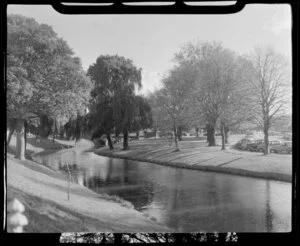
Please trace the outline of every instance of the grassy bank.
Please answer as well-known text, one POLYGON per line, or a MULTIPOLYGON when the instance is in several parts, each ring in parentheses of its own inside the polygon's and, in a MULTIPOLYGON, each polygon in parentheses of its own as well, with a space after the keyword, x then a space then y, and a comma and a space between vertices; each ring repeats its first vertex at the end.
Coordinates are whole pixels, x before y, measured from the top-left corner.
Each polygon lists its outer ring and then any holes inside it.
POLYGON ((26 206, 25 214, 29 221, 29 225, 24 228, 26 232, 45 232, 58 233, 68 231, 78 232, 83 231, 124 232, 155 231, 163 231, 167 229, 141 214, 132 207, 130 203, 124 202, 120 199, 103 194, 98 194, 82 186, 72 183, 70 191, 70 200, 67 199, 67 191, 68 183, 60 173, 56 173, 52 170, 27 160, 25 162, 17 160, 8 155, 7 164, 7 193, 8 201, 14 198, 18 199, 26 206), (26 166, 30 163, 30 167, 26 166), (33 170, 32 166, 36 166, 33 170))
MULTIPOLYGON (((205 141, 187 140, 180 142, 180 152, 174 152, 174 146, 166 139, 143 139, 145 140, 134 141, 130 142, 130 150, 122 151, 122 144, 116 145, 114 150, 111 150, 107 147, 96 149, 95 153, 99 155, 151 163, 182 168, 205 171, 211 171, 251 177, 268 179, 287 182, 291 182, 292 178, 292 159, 291 155, 272 154, 265 156, 259 153, 240 151, 233 149, 231 145, 227 145, 226 151, 222 151, 220 146, 208 147, 205 141)), ((232 139, 232 143, 235 143, 236 139, 232 139)))
MULTIPOLYGON (((117 197, 104 194, 99 194, 77 184, 71 183, 70 196, 70 200, 67 199, 68 182, 65 176, 61 173, 29 160, 22 161, 15 159, 13 153, 7 153, 7 195, 8 201, 15 198, 19 199, 25 206, 25 215, 27 216, 29 223, 24 229, 25 232, 44 232, 59 233, 68 231, 79 232, 85 231, 90 232, 96 231, 107 232, 167 231, 169 229, 159 224, 135 210, 131 204, 117 197)), ((51 151, 58 151, 61 143, 57 142, 51 143, 46 140, 43 146, 34 146, 28 143, 27 149, 36 153, 43 153, 47 152, 47 147, 58 147, 51 151)), ((84 140, 76 146, 82 149, 90 148, 91 144, 84 140)))

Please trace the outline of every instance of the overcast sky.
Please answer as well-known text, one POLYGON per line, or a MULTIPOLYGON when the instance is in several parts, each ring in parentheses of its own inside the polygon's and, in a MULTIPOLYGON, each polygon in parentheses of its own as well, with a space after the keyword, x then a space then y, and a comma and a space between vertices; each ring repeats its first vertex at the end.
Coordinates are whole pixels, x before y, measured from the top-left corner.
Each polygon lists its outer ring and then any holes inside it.
POLYGON ((135 65, 143 69, 143 85, 142 94, 160 87, 161 78, 173 65, 172 60, 175 54, 185 42, 193 41, 217 41, 222 42, 223 46, 242 54, 248 53, 257 45, 269 45, 274 47, 276 51, 286 56, 290 59, 291 55, 291 13, 290 6, 286 4, 270 5, 257 4, 255 5, 248 5, 239 13, 227 15, 104 15, 64 15, 57 12, 51 6, 25 5, 8 5, 8 14, 13 13, 35 18, 38 22, 50 25, 59 36, 66 40, 77 56, 81 58, 84 69, 88 68, 100 54, 118 55, 132 59, 135 65))

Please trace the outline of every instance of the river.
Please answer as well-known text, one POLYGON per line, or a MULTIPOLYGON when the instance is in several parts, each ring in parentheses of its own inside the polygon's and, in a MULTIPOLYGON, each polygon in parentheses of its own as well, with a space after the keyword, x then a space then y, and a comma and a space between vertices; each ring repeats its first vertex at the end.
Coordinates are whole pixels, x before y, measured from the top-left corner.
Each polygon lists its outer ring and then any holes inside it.
POLYGON ((35 160, 56 170, 66 171, 66 162, 69 163, 74 183, 85 186, 96 192, 117 196, 132 203, 136 209, 160 223, 172 228, 173 232, 226 232, 230 231, 239 232, 291 232, 291 184, 282 182, 224 174, 168 167, 144 162, 131 161, 99 156, 91 152, 79 152, 73 151, 59 152, 61 151, 47 155, 35 156, 35 160))

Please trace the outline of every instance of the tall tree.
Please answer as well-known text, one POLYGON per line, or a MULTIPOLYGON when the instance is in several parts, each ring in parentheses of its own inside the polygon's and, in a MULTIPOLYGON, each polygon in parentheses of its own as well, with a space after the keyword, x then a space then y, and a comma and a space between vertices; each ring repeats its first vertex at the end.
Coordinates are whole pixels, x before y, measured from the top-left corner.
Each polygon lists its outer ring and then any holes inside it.
POLYGON ((162 111, 169 116, 169 120, 172 124, 171 128, 174 133, 175 151, 179 151, 178 141, 180 138, 180 133, 183 128, 187 123, 187 114, 189 106, 191 106, 189 103, 191 91, 193 90, 194 82, 193 71, 189 65, 190 64, 182 64, 175 66, 163 80, 163 88, 156 92, 157 102, 161 105, 157 105, 159 110, 162 111))
POLYGON ((227 103, 229 93, 232 89, 232 80, 234 75, 235 63, 235 54, 229 50, 225 49, 218 43, 202 43, 196 45, 195 49, 199 52, 198 60, 199 59, 197 70, 198 68, 198 73, 197 90, 195 90, 196 95, 195 96, 197 105, 199 105, 201 112, 207 123, 207 135, 209 146, 216 146, 215 137, 215 132, 216 126, 224 107, 227 103))
POLYGON ((265 142, 264 154, 269 154, 269 130, 278 116, 285 114, 290 96, 289 90, 291 89, 291 84, 290 75, 291 69, 285 57, 277 53, 270 47, 266 48, 256 47, 249 58, 251 59, 253 67, 253 75, 249 82, 251 86, 252 99, 250 103, 251 103, 255 113, 254 121, 264 134, 264 144, 265 142))
POLYGON ((100 106, 110 108, 112 113, 113 125, 115 129, 116 136, 123 132, 123 149, 125 150, 129 149, 128 142, 128 133, 134 118, 134 96, 135 88, 141 88, 141 70, 134 66, 132 61, 123 57, 115 56, 104 56, 102 55, 97 58, 96 62, 89 67, 88 74, 94 82, 95 86, 92 95, 94 104, 100 106), (104 102, 101 102, 101 94, 103 98, 104 102))
POLYGON ((222 148, 225 149, 225 132, 229 130, 229 125, 235 122, 232 112, 237 108, 233 105, 238 105, 240 97, 236 96, 241 91, 242 85, 241 75, 238 74, 243 71, 239 67, 238 56, 230 50, 223 47, 220 43, 214 42, 200 42, 196 43, 187 43, 176 56, 175 58, 179 64, 189 63, 194 70, 195 78, 194 89, 190 96, 190 103, 194 112, 192 115, 196 115, 200 122, 193 125, 202 125, 206 121, 207 139, 210 146, 216 146, 215 136, 215 132, 218 122, 220 123, 223 141, 222 148))
POLYGON ((248 80, 251 75, 249 74, 251 71, 251 67, 248 61, 239 56, 235 56, 232 60, 232 62, 227 70, 227 74, 223 74, 223 83, 219 84, 220 112, 219 118, 220 130, 222 138, 222 150, 225 150, 225 145, 228 140, 228 132, 232 129, 237 128, 243 123, 248 121, 252 119, 254 113, 249 101, 252 95, 250 93, 248 80))
POLYGON ((82 107, 79 102, 86 101, 89 93, 89 89, 91 85, 78 63, 79 59, 73 57, 73 53, 65 41, 57 37, 57 35, 50 26, 37 23, 34 19, 25 17, 18 15, 9 15, 7 21, 8 32, 7 41, 7 117, 16 120, 17 144, 16 158, 25 159, 24 136, 24 122, 34 115, 38 117, 44 114, 50 114, 53 110, 55 104, 65 111, 68 105, 73 105, 67 110, 70 114, 82 107), (74 69, 67 69, 67 67, 74 67, 74 69))
POLYGON ((170 130, 171 128, 174 134, 175 150, 176 151, 180 151, 178 143, 177 127, 179 123, 179 119, 178 118, 179 114, 182 109, 182 108, 177 105, 172 99, 172 95, 170 91, 169 91, 165 88, 163 88, 156 92, 157 100, 157 102, 160 102, 161 104, 159 108, 160 113, 163 112, 163 113, 168 115, 168 117, 164 120, 168 120, 170 125, 169 127, 170 130))

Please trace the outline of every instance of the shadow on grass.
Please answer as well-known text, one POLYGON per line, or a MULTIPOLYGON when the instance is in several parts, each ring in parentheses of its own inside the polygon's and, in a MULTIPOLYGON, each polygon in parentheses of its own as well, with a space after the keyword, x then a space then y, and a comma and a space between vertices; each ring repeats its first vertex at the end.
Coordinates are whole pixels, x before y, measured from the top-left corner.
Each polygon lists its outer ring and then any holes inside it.
MULTIPOLYGON (((59 142, 48 139, 39 139, 27 137, 27 148, 25 152, 25 158, 29 160, 33 160, 31 155, 37 154, 37 153, 42 155, 45 154, 53 153, 59 151, 63 149, 67 149, 75 146, 59 143, 59 142), (32 145, 29 148, 28 145, 32 145)), ((16 154, 16 148, 17 147, 9 145, 11 146, 7 146, 7 152, 14 155, 16 154)))
MULTIPOLYGON (((27 149, 25 152, 25 158, 29 160, 33 160, 32 157, 32 156, 34 153, 34 151, 30 150, 27 149)), ((16 155, 16 147, 11 146, 7 146, 7 153, 14 155, 16 155)))
MULTIPOLYGON (((24 232, 30 233, 35 232, 35 233, 40 232, 46 233, 47 232, 56 233, 60 233, 66 231, 88 231, 91 229, 86 225, 89 224, 95 225, 100 223, 98 220, 86 217, 69 209, 51 201, 27 194, 15 188, 9 187, 7 195, 8 197, 8 201, 12 200, 13 198, 17 198, 26 207, 24 214, 28 219, 29 223, 28 225, 24 227, 24 232)), ((94 225, 93 228, 97 228, 94 225)))
POLYGON ((27 144, 29 144, 33 146, 38 148, 42 148, 46 150, 49 149, 57 149, 61 150, 63 148, 69 148, 73 147, 72 145, 62 144, 54 140, 55 141, 48 139, 41 139, 39 140, 35 138, 27 138, 27 144))
POLYGON ((185 141, 204 141, 208 138, 205 136, 201 136, 197 137, 183 137, 182 140, 179 140, 184 142, 185 141))

